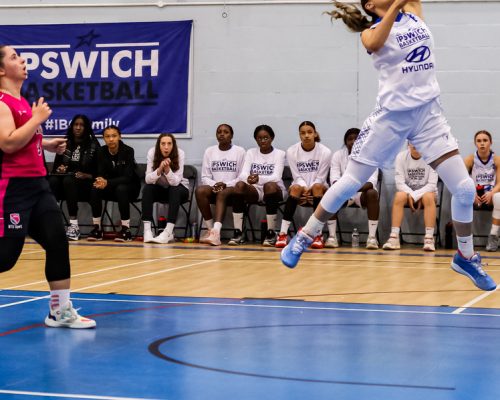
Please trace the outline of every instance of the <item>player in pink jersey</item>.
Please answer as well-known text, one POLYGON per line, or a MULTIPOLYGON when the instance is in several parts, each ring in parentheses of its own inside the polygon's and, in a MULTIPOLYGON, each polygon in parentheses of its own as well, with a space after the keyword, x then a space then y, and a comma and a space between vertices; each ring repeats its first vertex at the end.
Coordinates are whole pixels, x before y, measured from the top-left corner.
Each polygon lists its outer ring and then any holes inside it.
POLYGON ((21 87, 27 76, 26 62, 12 47, 0 45, 0 272, 8 271, 15 265, 22 251, 26 235, 30 236, 44 248, 46 255, 45 274, 50 287, 50 306, 49 313, 45 320, 46 325, 51 327, 90 328, 96 327, 95 321, 80 316, 72 306, 70 299, 70 266, 68 246, 61 212, 48 184, 43 156, 43 150, 59 153, 64 152, 66 145, 65 139, 43 139, 41 125, 53 113, 42 97, 30 107, 26 100, 21 97, 21 87))

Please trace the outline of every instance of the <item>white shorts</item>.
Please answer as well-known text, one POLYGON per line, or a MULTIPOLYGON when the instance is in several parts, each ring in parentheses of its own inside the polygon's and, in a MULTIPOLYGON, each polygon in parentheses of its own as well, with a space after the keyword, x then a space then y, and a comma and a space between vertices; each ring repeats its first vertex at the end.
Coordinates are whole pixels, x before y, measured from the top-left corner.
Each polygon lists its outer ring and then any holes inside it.
POLYGON ((362 192, 357 192, 355 195, 348 200, 346 206, 348 207, 354 204, 358 207, 360 208, 364 208, 363 207, 361 204, 361 198, 362 192))
POLYGON ((353 147, 350 158, 364 164, 384 168, 392 168, 397 155, 401 150, 406 139, 414 146, 428 164, 445 154, 458 149, 458 143, 451 133, 451 129, 444 115, 438 98, 415 109, 400 111, 391 111, 378 106, 366 120, 353 147))
MULTIPOLYGON (((257 190, 258 194, 258 202, 263 202, 264 197, 264 193, 263 186, 265 185, 255 184, 250 185, 252 186, 257 190)), ((280 188, 282 192, 283 200, 286 200, 288 196, 288 193, 282 181, 278 182, 276 182, 280 188)))

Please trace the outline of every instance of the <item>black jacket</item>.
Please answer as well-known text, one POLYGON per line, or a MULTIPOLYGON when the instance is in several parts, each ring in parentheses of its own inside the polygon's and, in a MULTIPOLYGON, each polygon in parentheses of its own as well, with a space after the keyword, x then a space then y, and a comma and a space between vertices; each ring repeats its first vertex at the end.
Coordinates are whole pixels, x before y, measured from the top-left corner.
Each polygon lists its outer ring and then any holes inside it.
POLYGON ((55 156, 52 173, 56 173, 59 166, 64 165, 68 167, 66 172, 81 172, 90 174, 95 178, 97 171, 97 154, 101 144, 96 140, 91 140, 86 147, 80 146, 80 158, 78 162, 72 160, 72 156, 77 147, 73 144, 73 148, 67 148, 63 154, 55 156))
POLYGON ((140 179, 137 173, 137 165, 134 156, 134 149, 120 141, 118 151, 116 155, 111 155, 106 145, 100 147, 97 154, 97 177, 102 177, 106 179, 111 187, 113 187, 121 183, 130 184, 140 187, 140 179))

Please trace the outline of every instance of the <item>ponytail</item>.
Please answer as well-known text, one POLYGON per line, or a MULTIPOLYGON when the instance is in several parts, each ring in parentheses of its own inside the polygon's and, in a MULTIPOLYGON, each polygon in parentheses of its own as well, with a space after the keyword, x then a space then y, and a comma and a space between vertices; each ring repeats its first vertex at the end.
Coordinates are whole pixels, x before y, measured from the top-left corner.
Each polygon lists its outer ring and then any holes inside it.
POLYGON ((330 15, 331 19, 341 19, 352 32, 361 32, 371 27, 375 22, 378 17, 377 15, 366 10, 365 6, 368 0, 361 0, 361 6, 370 19, 362 13, 360 9, 354 5, 335 1, 333 3, 336 8, 330 12, 324 12, 329 15, 330 15))

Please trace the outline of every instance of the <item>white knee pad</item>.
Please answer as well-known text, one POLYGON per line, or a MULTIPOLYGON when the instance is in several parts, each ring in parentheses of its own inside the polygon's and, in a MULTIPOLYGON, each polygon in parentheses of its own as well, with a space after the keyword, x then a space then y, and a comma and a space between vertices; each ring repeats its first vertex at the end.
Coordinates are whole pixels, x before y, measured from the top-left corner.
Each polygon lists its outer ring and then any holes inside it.
POLYGON ((349 175, 345 174, 333 185, 329 188, 323 197, 320 203, 323 209, 330 213, 336 213, 345 202, 356 194, 356 193, 363 184, 357 179, 349 175))
POLYGON ((493 204, 494 208, 493 210, 492 217, 496 219, 500 219, 500 193, 495 193, 493 196, 493 204))
POLYGON ((471 222, 473 218, 473 204, 476 192, 476 188, 472 179, 469 177, 459 182, 455 188, 451 187, 447 187, 452 194, 451 209, 453 220, 458 222, 467 223, 471 222))

